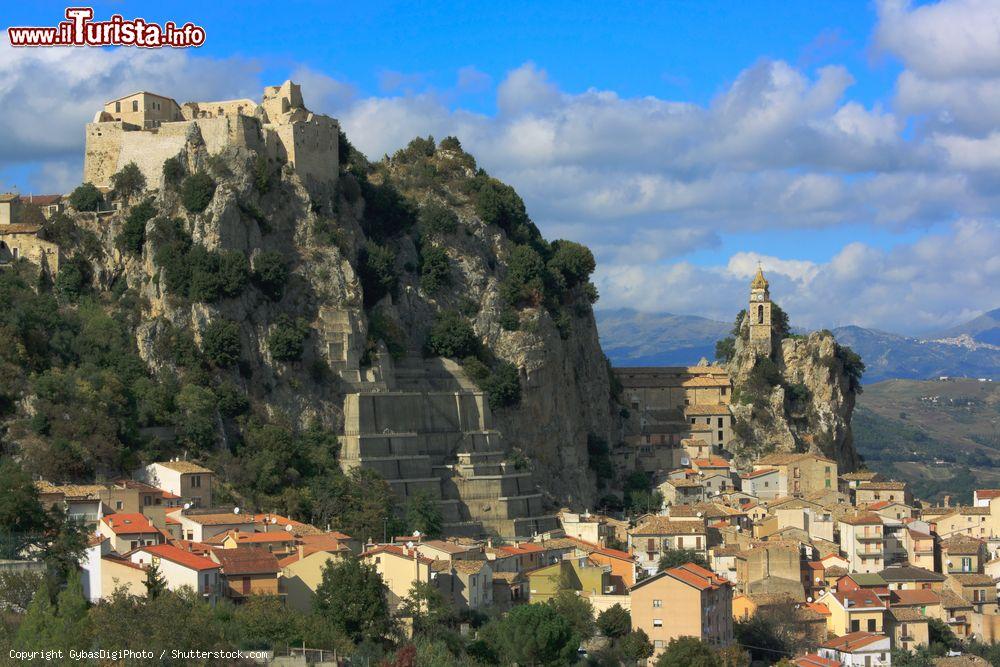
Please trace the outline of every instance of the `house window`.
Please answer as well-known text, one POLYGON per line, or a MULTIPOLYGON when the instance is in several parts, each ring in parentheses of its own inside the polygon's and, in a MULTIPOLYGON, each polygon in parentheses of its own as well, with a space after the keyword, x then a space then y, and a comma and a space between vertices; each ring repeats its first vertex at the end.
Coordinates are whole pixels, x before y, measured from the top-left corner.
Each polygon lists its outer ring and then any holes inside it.
POLYGON ((132 111, 134 112, 138 112, 139 108, 139 104, 138 100, 133 100, 132 105, 132 111))
POLYGON ((148 495, 147 495, 145 496, 144 497, 144 505, 148 506, 152 504, 152 497, 148 495))
POLYGON ((115 112, 120 114, 121 110, 121 103, 122 102, 119 101, 115 102, 115 112))
POLYGON ((718 429, 723 427, 723 418, 721 417, 720 416, 717 420, 718 429))
POLYGON ((869 632, 875 632, 876 630, 876 620, 874 619, 868 619, 867 624, 867 628, 869 632))
POLYGON ((666 642, 663 640, 655 640, 654 643, 654 648, 659 649, 665 648, 666 642))
POLYGON ((850 623, 852 632, 856 632, 860 631, 860 620, 856 619, 852 619, 850 623))
POLYGON ((662 619, 653 619, 653 627, 657 628, 661 628, 663 625, 662 619))
POLYGON ((121 501, 117 501, 116 500, 115 505, 116 510, 120 510, 123 509, 123 502, 121 501))
POLYGON ((658 599, 654 599, 652 604, 653 608, 660 608, 662 605, 662 600, 658 599))
POLYGON ((831 486, 831 481, 828 477, 825 481, 825 486, 826 488, 830 488, 831 486))
POLYGON ((192 488, 201 488, 201 475, 195 475, 190 478, 192 488))
POLYGON ((134 550, 134 549, 138 548, 139 544, 140 543, 136 540, 132 540, 130 543, 130 548, 134 550))

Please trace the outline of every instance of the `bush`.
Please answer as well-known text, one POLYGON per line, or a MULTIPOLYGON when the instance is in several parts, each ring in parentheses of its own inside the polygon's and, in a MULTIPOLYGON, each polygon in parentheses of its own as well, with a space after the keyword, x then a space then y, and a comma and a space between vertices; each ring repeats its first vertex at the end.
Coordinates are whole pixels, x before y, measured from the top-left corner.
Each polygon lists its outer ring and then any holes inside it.
POLYGON ((254 188, 261 194, 265 194, 270 188, 270 181, 271 175, 270 166, 266 157, 262 155, 258 155, 255 159, 254 164, 254 188))
POLYGON ((421 288, 429 294, 434 294, 442 288, 452 285, 451 271, 447 253, 442 247, 426 245, 421 249, 420 266, 421 279, 420 280, 421 288))
POLYGON ((507 274, 500 287, 500 294, 506 303, 515 308, 527 305, 539 305, 544 300, 546 267, 540 255, 531 246, 521 245, 514 248, 509 261, 507 274))
POLYGON ((361 183, 365 206, 362 227, 366 234, 377 242, 382 242, 412 227, 416 220, 416 208, 389 183, 374 185, 367 181, 361 183))
POLYGON ((277 300, 281 298, 288 275, 288 268, 281 254, 273 251, 266 251, 258 254, 254 260, 253 273, 253 279, 258 288, 271 300, 277 300))
POLYGON ((552 243, 554 251, 548 265, 551 270, 562 276, 567 288, 572 288, 587 281, 596 267, 596 262, 592 253, 586 246, 572 241, 559 240, 552 243))
POLYGON ((229 320, 218 319, 211 322, 206 328, 202 336, 202 349, 207 359, 213 364, 219 367, 233 366, 240 358, 241 354, 240 329, 237 323, 229 320))
POLYGON ((850 389, 856 393, 862 393, 861 380, 866 368, 861 356, 854 351, 850 347, 836 344, 836 355, 840 359, 849 380, 850 389))
POLYGON ((164 161, 162 171, 165 182, 168 186, 175 186, 179 184, 185 176, 186 170, 181 160, 177 157, 171 157, 164 161))
POLYGON ((378 309, 370 314, 365 355, 366 366, 372 362, 372 356, 377 348, 377 343, 381 340, 385 345, 392 358, 397 360, 402 359, 406 352, 406 334, 398 324, 378 309))
POLYGON ((453 136, 447 136, 439 142, 439 147, 444 150, 459 151, 463 151, 462 145, 457 137, 453 136))
POLYGON ((302 358, 305 341, 308 335, 308 329, 303 320, 294 321, 287 316, 283 315, 277 319, 273 332, 268 336, 268 346, 273 359, 280 361, 296 361, 302 358))
POLYGON ((88 288, 91 281, 93 272, 89 263, 82 257, 76 256, 68 261, 63 263, 57 276, 55 282, 56 291, 60 298, 73 302, 77 301, 88 288))
POLYGON ((209 175, 203 172, 198 172, 187 177, 183 180, 180 193, 182 202, 187 211, 194 213, 199 213, 205 210, 211 202, 216 188, 216 183, 209 175))
POLYGON ((454 211, 445 205, 433 200, 425 205, 420 211, 418 220, 422 232, 427 235, 444 235, 454 233, 457 229, 459 220, 454 211))
POLYGON ((507 361, 503 361, 498 364, 484 384, 483 389, 487 392, 489 405, 494 410, 506 407, 510 407, 518 404, 521 397, 520 379, 517 367, 507 361))
POLYGON ((240 295, 249 282, 250 270, 249 262, 243 253, 235 251, 222 251, 219 256, 219 284, 222 295, 231 298, 240 295))
POLYGON ((506 232, 511 239, 517 243, 526 243, 540 239, 540 234, 529 218, 523 201, 513 188, 489 177, 483 177, 479 179, 475 202, 476 213, 485 223, 497 225, 506 232))
POLYGON ((454 311, 446 311, 438 314, 425 342, 425 353, 429 356, 437 356, 455 358, 462 358, 476 355, 479 350, 480 343, 470 324, 460 315, 454 311))
POLYGON ((500 313, 497 320, 503 329, 509 331, 517 331, 520 326, 520 319, 517 311, 510 307, 505 307, 500 313))
POLYGON ((726 363, 732 360, 735 355, 735 338, 731 336, 718 340, 715 345, 715 359, 721 362, 726 363))
POLYGON ((395 268, 395 253, 389 248, 370 241, 359 251, 358 260, 358 271, 363 291, 363 299, 365 307, 369 308, 377 303, 387 295, 392 294, 395 290, 397 279, 395 268))
POLYGON ((156 210, 152 199, 147 199, 136 206, 132 207, 120 233, 116 239, 116 244, 120 251, 137 256, 141 256, 146 237, 146 223, 155 216, 156 210))
POLYGON ((69 203, 71 207, 78 211, 89 211, 91 212, 99 210, 103 200, 101 193, 93 184, 87 182, 77 187, 71 194, 69 198, 69 203))
POLYGON ((146 179, 138 167, 134 162, 129 162, 118 172, 112 175, 111 180, 112 186, 115 193, 127 202, 134 196, 142 192, 146 187, 146 179))

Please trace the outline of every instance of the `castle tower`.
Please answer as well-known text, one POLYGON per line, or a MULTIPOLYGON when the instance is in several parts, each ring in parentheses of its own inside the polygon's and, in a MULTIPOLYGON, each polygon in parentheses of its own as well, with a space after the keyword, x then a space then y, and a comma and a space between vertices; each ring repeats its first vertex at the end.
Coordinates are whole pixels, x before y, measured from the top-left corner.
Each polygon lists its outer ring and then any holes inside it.
POLYGON ((747 312, 750 322, 750 343, 753 349, 758 353, 770 356, 772 349, 771 337, 772 329, 771 302, 769 292, 769 285, 762 272, 762 268, 758 265, 758 270, 751 284, 750 301, 747 312))

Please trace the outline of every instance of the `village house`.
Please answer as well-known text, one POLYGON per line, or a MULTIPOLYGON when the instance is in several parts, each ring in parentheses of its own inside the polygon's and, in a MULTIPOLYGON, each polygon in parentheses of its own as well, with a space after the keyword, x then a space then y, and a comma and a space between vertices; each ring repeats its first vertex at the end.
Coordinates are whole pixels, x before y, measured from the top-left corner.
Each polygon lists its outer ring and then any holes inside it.
POLYGON ((501 612, 507 611, 515 605, 528 601, 529 597, 527 578, 522 572, 493 572, 493 604, 501 612))
POLYGON ((888 605, 873 591, 866 588, 848 591, 829 590, 816 601, 829 608, 830 615, 827 619, 828 629, 831 634, 840 636, 859 631, 882 633, 885 626, 885 615, 888 605))
POLYGON ((884 635, 870 632, 860 631, 847 634, 833 638, 820 645, 818 652, 821 657, 833 660, 844 667, 888 667, 891 663, 891 648, 890 639, 884 635))
POLYGON ((982 540, 960 534, 941 540, 940 545, 942 570, 945 574, 962 573, 982 573, 987 554, 986 544, 982 540))
POLYGON ((447 559, 449 560, 435 560, 431 567, 436 587, 456 609, 480 611, 493 605, 493 572, 488 562, 484 560, 447 559))
POLYGON ((892 646, 907 651, 915 650, 920 647, 929 645, 929 619, 917 609, 910 607, 891 607, 886 617, 888 626, 886 632, 892 638, 892 646))
POLYGON ((189 461, 176 460, 149 464, 144 471, 145 482, 178 496, 193 507, 212 507, 213 502, 212 489, 214 475, 213 471, 189 461))
POLYGON ((945 576, 939 573, 923 568, 911 565, 887 567, 878 574, 886 583, 888 590, 919 590, 917 589, 940 591, 943 587, 945 576))
POLYGON ((115 513, 103 517, 98 524, 98 533, 109 539, 113 550, 118 553, 125 553, 141 546, 149 546, 163 543, 163 534, 141 513, 115 513))
POLYGON ((660 558, 669 550, 694 550, 707 559, 707 530, 703 521, 693 521, 673 520, 667 517, 651 516, 643 520, 634 528, 629 531, 628 551, 636 559, 636 567, 644 570, 651 575, 657 572, 660 558))
POLYGON ((234 601, 241 601, 253 595, 279 595, 278 575, 281 569, 275 556, 267 550, 258 546, 246 546, 246 547, 227 549, 217 549, 212 554, 212 559, 221 565, 222 594, 234 601))
POLYGON ((252 515, 239 512, 237 508, 230 509, 222 508, 191 508, 170 513, 168 516, 173 518, 179 522, 182 539, 195 542, 204 542, 214 536, 231 531, 252 531, 257 524, 252 515))
POLYGON ((946 587, 966 601, 970 603, 977 614, 987 614, 995 616, 1000 613, 997 607, 997 591, 995 582, 987 574, 973 573, 954 573, 948 575, 945 583, 946 587))
POLYGON ((757 542, 749 548, 737 554, 735 558, 737 583, 736 587, 739 592, 747 593, 786 594, 799 601, 805 601, 805 596, 801 578, 801 552, 798 543, 784 540, 757 542))
POLYGON ((0 194, 0 266, 22 259, 30 262, 49 274, 54 275, 58 272, 61 259, 60 249, 57 244, 42 238, 43 220, 30 220, 21 213, 27 210, 26 203, 19 194, 13 193, 0 194))
POLYGON ((995 503, 988 507, 978 507, 968 506, 945 508, 939 513, 929 510, 923 510, 922 517, 926 521, 933 521, 936 527, 936 533, 942 540, 961 535, 973 538, 986 539, 996 536, 995 522, 992 507, 997 507, 1000 511, 1000 504, 995 503))
POLYGON ((705 497, 705 487, 701 477, 688 478, 681 477, 668 479, 656 487, 657 491, 662 495, 664 506, 679 504, 688 504, 701 502, 705 497))
POLYGON ((843 516, 839 522, 840 544, 841 553, 845 555, 848 562, 848 569, 853 572, 880 572, 884 567, 885 547, 884 543, 883 524, 881 517, 870 513, 843 516))
POLYGON ((771 500, 784 495, 781 473, 777 468, 767 467, 762 467, 740 475, 741 490, 762 500, 771 500))
POLYGON ((689 563, 681 566, 667 569, 635 584, 630 592, 633 629, 644 631, 655 646, 651 662, 655 661, 672 639, 688 636, 698 638, 716 648, 725 648, 733 643, 732 587, 729 582, 710 571, 689 563))
POLYGON ((529 583, 530 602, 546 602, 551 599, 562 589, 569 589, 575 591, 582 597, 590 597, 612 593, 612 587, 610 567, 593 561, 587 557, 563 559, 553 564, 525 573, 529 583))
POLYGON ((887 481, 883 475, 877 472, 869 470, 861 470, 843 474, 838 479, 838 488, 844 493, 853 499, 853 493, 862 483, 887 481))
POLYGON ((215 600, 220 596, 221 590, 220 565, 212 559, 198 555, 169 544, 142 546, 129 554, 129 559, 134 563, 144 567, 155 565, 165 580, 168 589, 175 590, 188 586, 196 593, 210 600, 215 600))
POLYGON ((837 470, 836 462, 818 455, 807 453, 773 453, 755 461, 753 465, 754 471, 772 468, 778 470, 778 478, 781 495, 791 495, 798 496, 824 490, 836 490, 837 470))
POLYGON ((361 554, 360 558, 362 562, 373 566, 385 585, 390 607, 397 609, 410 594, 415 583, 430 583, 432 576, 432 567, 435 561, 419 554, 417 550, 411 546, 381 545, 369 549, 361 554))
POLYGON ((933 571, 937 570, 935 552, 935 540, 932 534, 913 528, 912 523, 902 534, 904 548, 906 552, 906 558, 910 565, 933 571))
POLYGON ((900 502, 908 506, 912 505, 913 499, 908 487, 905 482, 889 481, 869 481, 860 483, 854 490, 854 503, 858 506, 870 505, 881 501, 900 502))
POLYGON ((281 575, 279 579, 279 590, 288 606, 301 612, 311 612, 315 592, 322 582, 322 573, 328 565, 352 557, 350 549, 341 543, 334 548, 309 547, 302 545, 291 555, 279 560, 281 575))

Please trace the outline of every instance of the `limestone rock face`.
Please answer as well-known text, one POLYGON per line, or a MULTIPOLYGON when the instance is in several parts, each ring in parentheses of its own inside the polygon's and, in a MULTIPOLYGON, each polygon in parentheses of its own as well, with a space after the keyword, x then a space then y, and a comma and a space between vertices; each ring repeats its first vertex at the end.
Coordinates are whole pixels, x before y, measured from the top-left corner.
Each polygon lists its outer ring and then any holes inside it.
POLYGON ((731 405, 734 418, 736 440, 733 446, 735 457, 746 464, 762 454, 773 452, 815 452, 836 460, 841 471, 854 470, 858 464, 851 428, 851 419, 857 395, 833 335, 827 331, 812 332, 806 337, 773 338, 771 357, 754 351, 747 342, 745 318, 740 333, 736 338, 736 352, 728 367, 734 386, 734 399, 731 405), (771 371, 770 381, 760 381, 771 371))
MULTIPOLYGON (((176 187, 163 186, 156 194, 157 216, 147 224, 145 249, 140 257, 124 254, 114 246, 128 211, 101 217, 78 215, 76 221, 99 235, 105 252, 95 264, 95 280, 109 286, 121 279, 140 296, 142 313, 134 331, 141 356, 155 372, 171 370, 170 337, 187 331, 199 345, 211 323, 226 319, 238 325, 242 349, 240 366, 225 372, 259 410, 303 426, 317 421, 345 436, 347 397, 382 392, 475 390, 452 363, 437 375, 419 358, 426 336, 439 313, 458 310, 467 316, 478 339, 492 357, 512 363, 520 375, 521 401, 516 405, 492 411, 492 427, 500 432, 509 465, 531 472, 548 512, 564 504, 580 507, 595 500, 596 482, 588 466, 587 434, 610 440, 617 429, 608 366, 600 347, 593 312, 581 285, 565 297, 569 320, 558 322, 544 306, 521 309, 516 331, 501 325, 504 304, 499 292, 514 245, 505 230, 480 220, 467 194, 446 187, 400 188, 412 200, 424 203, 431 197, 447 203, 460 220, 457 231, 421 240, 414 229, 376 239, 365 228, 366 202, 358 183, 350 174, 342 173, 337 186, 306 188, 291 167, 271 163, 267 187, 259 186, 259 158, 250 149, 234 146, 210 157, 196 134, 180 154, 188 172, 209 172, 218 185, 210 205, 202 213, 187 212, 176 187), (289 275, 281 298, 272 301, 252 285, 238 295, 211 303, 193 302, 169 292, 163 266, 157 265, 157 227, 166 219, 177 220, 193 241, 209 250, 241 252, 253 263, 261 252, 277 252, 288 263, 289 275), (396 289, 376 304, 366 304, 359 264, 363 248, 375 240, 395 253, 396 289), (267 341, 280 316, 302 320, 309 331, 301 361, 281 362, 272 358, 267 341), (447 253, 452 285, 430 293, 421 285, 419 243, 437 245, 447 253), (381 321, 376 328, 371 319, 376 311, 381 321)), ((432 456, 420 474, 446 476, 455 460, 432 456)), ((449 151, 439 150, 435 159, 454 172, 449 151)), ((504 470, 491 453, 481 456, 494 470, 504 470)), ((403 468, 383 461, 389 479, 403 468)), ((392 164, 380 177, 392 179, 392 164)))

